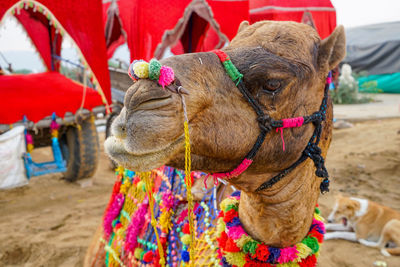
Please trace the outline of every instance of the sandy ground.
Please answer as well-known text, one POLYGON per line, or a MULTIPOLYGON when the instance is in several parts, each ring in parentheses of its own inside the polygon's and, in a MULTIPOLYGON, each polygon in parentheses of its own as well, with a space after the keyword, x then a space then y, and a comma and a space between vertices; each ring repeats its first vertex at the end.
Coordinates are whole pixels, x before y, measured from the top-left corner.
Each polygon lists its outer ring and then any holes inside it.
MULTIPOLYGON (((0 266, 81 266, 86 249, 95 230, 101 219, 102 214, 109 197, 114 179, 113 172, 109 169, 106 156, 102 154, 98 170, 93 179, 93 186, 83 187, 78 184, 73 184, 63 181, 60 174, 48 175, 31 179, 29 186, 0 192, 0 266)), ((320 202, 323 215, 327 216, 332 205, 335 193, 368 198, 396 209, 400 211, 400 131, 400 118, 380 121, 372 121, 355 124, 355 128, 335 130, 332 144, 327 161, 332 179, 332 191, 321 197, 320 202)), ((324 242, 319 265, 324 267, 339 266, 372 266, 376 260, 385 260, 390 267, 400 266, 400 257, 384 258, 378 250, 345 241, 330 241, 324 242)), ((40 149, 33 154, 36 159, 49 159, 49 149, 40 149)))

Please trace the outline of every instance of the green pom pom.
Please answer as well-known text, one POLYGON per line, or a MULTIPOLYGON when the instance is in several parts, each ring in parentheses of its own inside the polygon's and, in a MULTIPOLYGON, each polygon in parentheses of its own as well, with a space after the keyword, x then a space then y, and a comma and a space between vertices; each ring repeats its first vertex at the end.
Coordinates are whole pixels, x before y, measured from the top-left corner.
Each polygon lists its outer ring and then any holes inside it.
POLYGON ((237 211, 238 211, 238 205, 236 205, 230 204, 226 206, 226 212, 232 209, 233 209, 237 211))
POLYGON ((140 255, 140 260, 143 260, 144 254, 147 252, 143 250, 140 255))
POLYGON ((250 241, 246 243, 245 243, 243 247, 243 251, 244 253, 248 253, 255 254, 258 244, 256 241, 250 241))
POLYGON ((304 239, 303 239, 302 243, 309 247, 312 251, 314 255, 317 251, 318 253, 319 247, 318 241, 315 237, 311 237, 309 236, 304 239))
POLYGON ((316 207, 315 209, 315 213, 318 214, 320 214, 320 212, 319 208, 316 207))
POLYGON ((149 78, 152 80, 158 80, 160 75, 160 71, 162 66, 160 62, 158 60, 154 59, 152 59, 149 64, 149 78))

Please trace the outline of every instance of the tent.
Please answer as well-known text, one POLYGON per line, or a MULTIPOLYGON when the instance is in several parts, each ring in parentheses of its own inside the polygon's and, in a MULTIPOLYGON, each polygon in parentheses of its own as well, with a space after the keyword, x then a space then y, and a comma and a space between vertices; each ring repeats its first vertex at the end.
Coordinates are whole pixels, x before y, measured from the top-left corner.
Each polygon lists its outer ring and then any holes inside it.
POLYGON ((249 19, 248 9, 249 5, 249 0, 175 0, 172 5, 170 0, 149 1, 127 0, 103 0, 103 20, 105 28, 108 57, 111 57, 117 47, 126 41, 130 52, 131 61, 135 59, 143 59, 148 60, 154 57, 161 58, 167 50, 171 49, 174 54, 207 51, 221 47, 234 37, 241 21, 249 19))
MULTIPOLYGON (((40 76, 43 80, 38 79, 39 76, 25 77, 32 82, 37 82, 40 87, 33 84, 26 87, 25 90, 37 90, 33 92, 25 92, 32 96, 25 104, 25 108, 17 110, 13 113, 2 109, 0 123, 9 123, 22 119, 23 115, 27 115, 29 119, 33 117, 36 121, 55 112, 60 115, 65 114, 65 109, 74 113, 77 109, 74 101, 67 101, 76 96, 81 102, 83 92, 86 92, 86 100, 83 107, 89 109, 96 106, 110 103, 111 98, 110 81, 107 63, 106 48, 103 29, 101 16, 102 9, 101 0, 88 0, 84 1, 74 0, 63 1, 43 0, 28 1, 8 0, 1 0, 0 5, 0 23, 8 15, 15 16, 24 28, 42 59, 48 71, 40 76), (83 85, 77 84, 60 75, 52 73, 59 70, 59 63, 56 59, 60 56, 62 41, 64 33, 68 33, 77 46, 80 53, 82 63, 89 72, 91 81, 97 90, 86 90, 83 85), (52 105, 42 101, 47 98, 43 92, 57 91, 65 98, 54 98, 47 101, 57 101, 52 105), (49 110, 43 106, 47 104, 53 107, 52 111, 45 114, 49 110), (79 98, 75 91, 79 85, 79 98), (52 82, 46 83, 47 79, 52 82), (30 114, 23 113, 24 110, 30 114), (65 86, 61 83, 72 87, 65 86)), ((11 93, 6 91, 28 85, 22 77, 17 75, 0 76, 1 89, 0 98, 10 105, 21 101, 25 94, 19 90, 20 94, 13 94, 14 98, 9 98, 11 93)))
POLYGON ((368 91, 370 86, 366 86, 367 82, 375 81, 378 89, 388 93, 400 93, 400 21, 397 22, 393 22, 370 25, 346 29, 347 53, 346 57, 343 62, 349 64, 355 72, 359 72, 366 71, 368 76, 359 78, 360 86, 360 91, 368 91))
POLYGON ((249 8, 250 22, 253 23, 262 20, 292 21, 301 22, 306 22, 314 25, 322 39, 326 38, 332 33, 336 26, 336 11, 330 0, 284 0, 286 1, 278 0, 250 0, 249 8))

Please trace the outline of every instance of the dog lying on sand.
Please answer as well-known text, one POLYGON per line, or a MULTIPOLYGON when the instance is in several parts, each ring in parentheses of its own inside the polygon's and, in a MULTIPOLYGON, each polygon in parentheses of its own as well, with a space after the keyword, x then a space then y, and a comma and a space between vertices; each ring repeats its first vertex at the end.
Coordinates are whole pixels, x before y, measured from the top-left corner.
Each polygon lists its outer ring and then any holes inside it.
POLYGON ((349 197, 337 196, 335 205, 328 218, 328 224, 326 224, 326 231, 332 231, 325 234, 325 240, 334 239, 343 239, 360 243, 367 246, 380 248, 381 252, 384 256, 400 255, 400 212, 365 199, 349 197))

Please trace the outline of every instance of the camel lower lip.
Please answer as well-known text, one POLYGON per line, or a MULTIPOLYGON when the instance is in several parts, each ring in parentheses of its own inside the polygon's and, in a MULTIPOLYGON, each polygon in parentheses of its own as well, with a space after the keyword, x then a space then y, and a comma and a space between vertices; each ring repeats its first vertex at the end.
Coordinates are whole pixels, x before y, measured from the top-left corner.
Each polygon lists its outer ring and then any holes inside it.
POLYGON ((167 162, 173 155, 176 150, 178 150, 179 146, 183 146, 184 136, 182 135, 166 147, 157 151, 145 154, 134 154, 127 152, 124 147, 123 140, 117 138, 112 136, 107 138, 105 142, 105 149, 108 155, 115 161, 119 164, 134 171, 141 171, 139 172, 148 171, 157 168, 167 163, 167 162))

